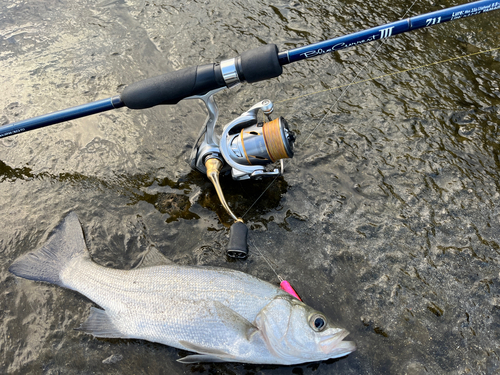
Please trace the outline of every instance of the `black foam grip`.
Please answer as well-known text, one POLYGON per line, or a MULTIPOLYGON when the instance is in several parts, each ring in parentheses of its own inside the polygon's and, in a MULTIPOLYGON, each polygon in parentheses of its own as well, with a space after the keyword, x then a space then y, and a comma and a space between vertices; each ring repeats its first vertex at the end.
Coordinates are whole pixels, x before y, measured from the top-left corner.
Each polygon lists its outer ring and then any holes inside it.
POLYGON ((237 71, 241 80, 251 83, 277 77, 282 74, 283 69, 278 60, 278 47, 274 44, 269 44, 245 52, 240 55, 240 63, 241 69, 237 71))
POLYGON ((227 255, 234 258, 238 258, 243 259, 248 256, 248 247, 247 242, 248 228, 244 223, 237 221, 232 225, 230 229, 230 233, 229 242, 226 248, 227 255))
POLYGON ((133 109, 140 109, 149 108, 161 104, 175 104, 188 96, 204 94, 211 90, 226 86, 222 76, 219 64, 207 64, 170 72, 165 74, 140 81, 127 86, 120 96, 126 107, 133 109))

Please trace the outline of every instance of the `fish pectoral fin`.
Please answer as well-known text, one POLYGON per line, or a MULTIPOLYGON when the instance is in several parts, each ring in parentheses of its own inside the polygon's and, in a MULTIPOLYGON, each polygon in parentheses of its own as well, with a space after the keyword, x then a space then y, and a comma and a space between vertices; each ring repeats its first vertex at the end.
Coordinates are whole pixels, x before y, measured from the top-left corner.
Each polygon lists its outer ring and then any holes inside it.
POLYGON ((79 327, 74 330, 80 330, 93 335, 96 337, 117 338, 126 338, 126 335, 122 334, 116 327, 108 315, 105 310, 98 309, 91 306, 91 311, 89 316, 87 320, 79 327))
POLYGON ((182 358, 177 361, 184 363, 209 362, 226 362, 230 361, 235 358, 234 356, 225 351, 218 349, 205 347, 185 341, 186 340, 180 340, 179 343, 187 349, 194 352, 201 353, 200 355, 190 355, 182 358))
POLYGON ((258 331, 256 327, 241 315, 222 303, 217 301, 210 301, 205 304, 205 309, 217 323, 217 330, 225 330, 226 337, 230 337, 234 344, 228 349, 217 347, 207 347, 183 340, 178 341, 185 349, 199 353, 198 355, 190 355, 177 360, 182 363, 213 362, 235 362, 237 359, 233 353, 238 352, 238 345, 242 344, 245 345, 245 340, 250 341, 254 333, 258 331))
POLYGON ((227 362, 229 361, 222 358, 217 357, 208 355, 189 355, 187 356, 177 360, 177 362, 188 364, 204 362, 227 362))
POLYGON ((136 265, 133 266, 134 269, 143 268, 154 266, 165 265, 174 265, 175 263, 167 258, 162 254, 154 246, 150 246, 145 252, 143 252, 136 265))
POLYGON ((258 329, 258 328, 241 315, 235 311, 218 301, 214 301, 213 305, 219 317, 224 323, 226 327, 233 331, 238 333, 240 337, 244 337, 249 341, 253 335, 258 329))

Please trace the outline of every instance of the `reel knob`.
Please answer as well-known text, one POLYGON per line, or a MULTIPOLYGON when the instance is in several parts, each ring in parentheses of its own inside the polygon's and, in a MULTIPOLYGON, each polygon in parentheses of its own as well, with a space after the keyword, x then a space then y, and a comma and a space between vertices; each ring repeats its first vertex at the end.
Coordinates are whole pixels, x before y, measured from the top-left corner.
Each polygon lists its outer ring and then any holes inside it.
POLYGON ((230 232, 229 241, 226 250, 227 255, 232 258, 243 259, 247 258, 249 250, 248 249, 247 239, 248 233, 248 228, 243 222, 237 221, 231 225, 230 232))

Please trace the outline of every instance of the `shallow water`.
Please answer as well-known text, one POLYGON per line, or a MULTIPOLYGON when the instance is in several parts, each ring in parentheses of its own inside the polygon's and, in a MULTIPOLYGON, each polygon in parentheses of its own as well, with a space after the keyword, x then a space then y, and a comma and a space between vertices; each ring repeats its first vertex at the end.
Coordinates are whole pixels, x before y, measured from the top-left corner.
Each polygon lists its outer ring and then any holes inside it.
MULTIPOLYGON (((187 159, 205 115, 202 105, 193 101, 141 111, 120 109, 0 140, 0 210, 4 225, 0 235, 0 337, 1 373, 118 374, 122 373, 345 374, 493 374, 500 370, 500 288, 499 279, 500 243, 500 142, 500 55, 498 50, 353 85, 337 102, 342 90, 319 91, 497 47, 500 18, 496 12, 424 29, 314 59, 288 65, 279 79, 239 87, 216 95, 223 125, 264 97, 276 102, 275 114, 284 116, 299 135, 294 159, 287 163, 286 173, 254 204, 269 182, 222 181, 230 206, 250 224, 250 258, 244 262, 227 261, 224 252, 230 221, 219 205, 209 181, 189 168, 187 159), (343 359, 291 367, 226 364, 181 365, 175 361, 186 352, 138 340, 104 340, 72 330, 88 317, 91 302, 72 291, 16 278, 6 271, 15 258, 43 244, 56 224, 71 210, 78 212, 93 259, 109 267, 128 268, 142 251, 152 244, 177 263, 217 265, 241 270, 273 282, 279 281, 257 250, 265 255, 280 275, 288 279, 308 304, 327 313, 339 325, 348 329, 359 350, 343 359)), ((126 84, 171 70, 228 58, 265 43, 275 43, 283 50, 401 19, 412 2, 316 1, 182 1, 40 1, 0 0, 0 124, 116 95, 126 84)), ((456 0, 418 3, 409 12, 414 15, 458 4, 456 0)))

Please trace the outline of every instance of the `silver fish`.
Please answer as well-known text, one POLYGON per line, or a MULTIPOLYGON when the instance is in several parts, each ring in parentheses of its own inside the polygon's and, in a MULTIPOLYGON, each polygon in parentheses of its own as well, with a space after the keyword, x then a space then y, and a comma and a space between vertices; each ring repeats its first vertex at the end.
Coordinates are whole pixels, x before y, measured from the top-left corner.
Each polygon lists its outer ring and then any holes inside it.
POLYGON ((344 356, 355 350, 355 343, 342 340, 349 332, 336 327, 321 313, 306 305, 274 285, 241 272, 222 268, 183 266, 172 263, 157 251, 152 250, 144 257, 139 267, 129 270, 119 270, 102 267, 91 260, 85 242, 80 223, 75 213, 70 213, 59 226, 46 245, 17 259, 8 270, 14 274, 28 279, 48 282, 80 292, 104 309, 91 308, 90 316, 80 329, 97 337, 143 339, 198 353, 178 360, 184 363, 207 362, 233 362, 289 365, 322 360, 344 356))

